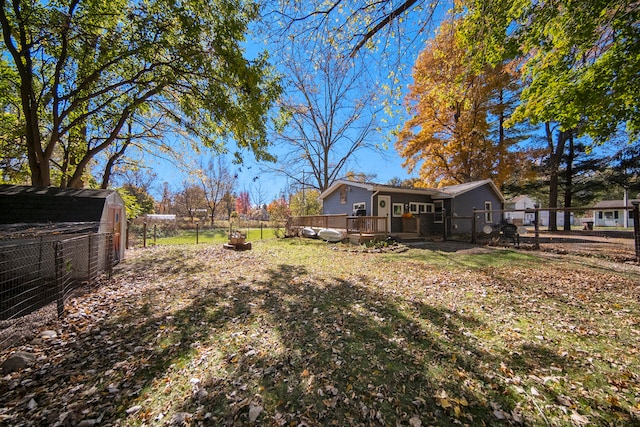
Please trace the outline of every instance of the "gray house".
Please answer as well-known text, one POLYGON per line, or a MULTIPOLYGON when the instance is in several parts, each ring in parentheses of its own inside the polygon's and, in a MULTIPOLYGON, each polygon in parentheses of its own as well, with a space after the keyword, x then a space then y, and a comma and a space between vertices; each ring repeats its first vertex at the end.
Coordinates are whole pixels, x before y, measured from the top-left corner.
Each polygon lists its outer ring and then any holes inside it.
POLYGON ((476 227, 481 230, 485 225, 498 225, 502 220, 502 216, 491 211, 499 211, 503 208, 505 200, 500 191, 490 179, 434 189, 430 188, 404 188, 385 185, 344 180, 337 180, 319 196, 323 203, 324 215, 337 214, 358 215, 387 217, 387 228, 392 233, 415 232, 422 234, 441 233, 445 228, 448 234, 471 233, 473 208, 484 211, 476 220, 476 227))

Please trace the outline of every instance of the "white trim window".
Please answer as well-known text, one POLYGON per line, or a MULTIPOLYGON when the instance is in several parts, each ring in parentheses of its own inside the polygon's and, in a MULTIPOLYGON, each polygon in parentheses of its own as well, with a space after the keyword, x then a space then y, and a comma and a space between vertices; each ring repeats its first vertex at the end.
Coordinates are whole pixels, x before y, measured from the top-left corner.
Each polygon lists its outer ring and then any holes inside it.
POLYGON ((444 203, 442 200, 435 200, 433 204, 434 219, 434 223, 443 223, 444 219, 443 217, 444 203))
POLYGON ((357 203, 354 203, 353 206, 353 210, 355 211, 359 210, 366 209, 366 202, 361 202, 357 203))
POLYGON ((402 216, 404 213, 404 204, 402 203, 393 203, 392 206, 392 216, 395 217, 402 217, 402 216))
POLYGON ((424 213, 428 213, 433 212, 433 205, 431 204, 419 202, 410 202, 409 205, 409 212, 413 214, 418 215, 424 213))
POLYGON ((488 201, 485 201, 484 206, 484 211, 485 209, 484 215, 485 219, 485 223, 493 223, 493 221, 492 202, 488 201))

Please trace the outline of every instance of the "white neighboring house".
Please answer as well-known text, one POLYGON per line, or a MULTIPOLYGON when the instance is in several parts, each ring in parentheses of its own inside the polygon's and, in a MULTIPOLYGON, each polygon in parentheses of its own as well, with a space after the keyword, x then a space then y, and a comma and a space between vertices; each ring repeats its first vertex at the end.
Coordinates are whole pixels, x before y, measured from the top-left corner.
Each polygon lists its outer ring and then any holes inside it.
POLYGON ((626 202, 627 209, 624 208, 625 204, 624 200, 607 200, 597 203, 594 207, 594 213, 593 220, 595 226, 616 227, 633 227, 634 221, 632 207, 633 207, 632 202, 640 202, 640 199, 633 199, 626 202), (625 224, 625 217, 626 215, 627 224, 625 224))
MULTIPOLYGON (((532 212, 523 212, 520 210, 531 209, 535 209, 536 205, 540 206, 540 204, 526 195, 521 195, 508 200, 505 204, 505 219, 510 222, 516 225, 533 225, 535 221, 535 214, 532 212), (508 211, 513 210, 512 213, 508 211)), ((538 213, 539 215, 538 225, 544 227, 549 226, 549 221, 550 211, 541 209, 538 213)), ((556 223, 558 227, 564 227, 564 213, 561 211, 556 211, 556 223)), ((574 225, 574 215, 571 211, 570 218, 570 224, 574 225)))
POLYGON ((519 210, 532 209, 536 208, 536 202, 527 195, 520 195, 522 196, 517 196, 505 202, 505 219, 510 222, 516 225, 531 225, 534 223, 535 215, 533 212, 522 212, 519 210))

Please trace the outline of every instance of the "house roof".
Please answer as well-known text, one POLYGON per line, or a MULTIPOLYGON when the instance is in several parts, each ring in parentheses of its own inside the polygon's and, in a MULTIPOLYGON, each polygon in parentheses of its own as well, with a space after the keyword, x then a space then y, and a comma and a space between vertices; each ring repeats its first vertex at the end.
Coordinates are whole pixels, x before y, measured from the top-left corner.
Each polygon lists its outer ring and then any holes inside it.
POLYGON ((518 195, 520 196, 516 196, 506 201, 509 203, 516 203, 524 200, 528 200, 533 201, 528 195, 518 195))
MULTIPOLYGON (((622 209, 624 206, 624 200, 605 200, 598 203, 594 205, 594 209, 622 209)), ((630 208, 632 207, 632 202, 640 202, 640 199, 631 199, 627 201, 627 207, 630 208)))
POLYGON ((407 188, 373 183, 353 181, 341 179, 335 181, 333 184, 320 194, 319 198, 324 199, 342 185, 348 185, 363 188, 371 192, 380 191, 396 193, 429 195, 433 198, 440 199, 446 199, 453 198, 489 183, 499 197, 504 201, 504 198, 499 190, 490 179, 451 186, 436 189, 430 188, 414 188, 416 187, 407 188))
POLYGON ((341 185, 345 185, 362 188, 372 192, 381 191, 395 193, 428 195, 439 198, 451 198, 451 196, 435 189, 407 187, 399 187, 374 183, 368 182, 351 181, 351 180, 340 179, 336 181, 324 191, 320 194, 319 198, 324 199, 338 189, 341 185))
POLYGON ((14 185, 0 185, 0 224, 25 223, 73 222, 89 222, 100 221, 106 200, 114 191, 110 190, 75 189, 67 188, 18 186, 14 185))
POLYGON ((444 187, 438 189, 454 197, 458 196, 488 184, 492 187, 495 192, 500 198, 504 203, 505 199, 500 191, 491 179, 484 179, 486 180, 475 181, 456 185, 444 187))

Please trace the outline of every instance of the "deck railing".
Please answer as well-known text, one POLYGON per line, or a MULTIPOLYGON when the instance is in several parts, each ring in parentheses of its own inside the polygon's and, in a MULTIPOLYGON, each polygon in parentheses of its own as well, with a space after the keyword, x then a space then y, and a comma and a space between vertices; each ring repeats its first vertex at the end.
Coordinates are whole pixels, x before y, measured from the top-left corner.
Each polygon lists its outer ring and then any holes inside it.
POLYGON ((306 227, 319 228, 324 228, 347 229, 347 214, 343 215, 316 215, 292 217, 289 218, 288 225, 293 228, 302 228, 306 227))
POLYGON ((348 216, 344 215, 319 215, 291 217, 288 222, 287 227, 290 234, 297 234, 296 231, 304 227, 319 228, 332 228, 341 230, 345 230, 349 234, 389 234, 387 218, 375 216, 348 216))
POLYGON ((388 228, 387 226, 388 222, 386 217, 372 216, 358 216, 354 217, 347 217, 347 234, 388 234, 388 228))

